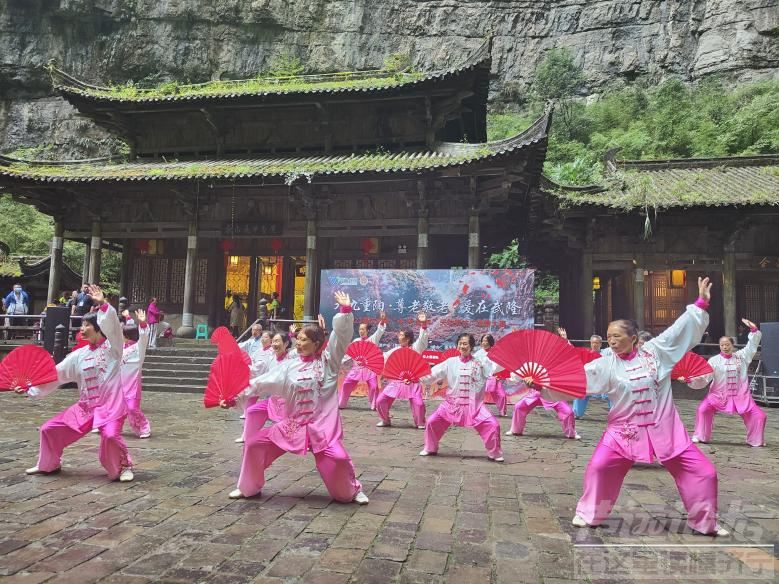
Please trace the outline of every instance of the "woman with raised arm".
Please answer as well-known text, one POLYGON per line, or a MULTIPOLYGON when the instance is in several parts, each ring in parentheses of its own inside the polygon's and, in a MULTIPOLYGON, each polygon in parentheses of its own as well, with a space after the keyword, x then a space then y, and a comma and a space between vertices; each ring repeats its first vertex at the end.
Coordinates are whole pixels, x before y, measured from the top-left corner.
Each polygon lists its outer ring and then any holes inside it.
POLYGON ((40 429, 40 453, 37 465, 26 470, 26 474, 44 474, 58 472, 61 467, 61 458, 64 449, 90 432, 93 428, 99 428, 100 434, 99 460, 112 480, 118 479, 124 482, 133 480, 132 465, 128 450, 121 436, 122 428, 127 411, 122 385, 121 368, 123 353, 123 341, 121 327, 117 314, 107 301, 99 286, 89 286, 89 294, 99 307, 97 312, 88 313, 82 318, 81 333, 88 344, 70 353, 57 366, 58 380, 30 389, 26 393, 32 397, 41 397, 49 394, 64 384, 73 382, 79 385, 79 401, 45 423, 40 429))
POLYGON ((121 372, 123 391, 128 412, 127 416, 130 426, 139 438, 148 438, 151 433, 150 423, 140 408, 142 385, 142 369, 147 350, 150 328, 147 323, 145 310, 139 309, 135 311, 135 318, 132 325, 125 324, 122 328, 124 343, 121 372))
POLYGON ((754 447, 765 446, 765 437, 766 415, 755 403, 749 387, 748 368, 760 344, 761 334, 754 322, 745 319, 741 320, 750 330, 746 347, 734 353, 734 341, 730 337, 724 336, 719 339, 720 354, 712 357, 708 361, 713 369, 713 373, 690 380, 691 388, 702 389, 713 379, 707 396, 703 399, 697 411, 693 442, 709 442, 711 438, 715 413, 719 412, 729 415, 737 414, 741 416, 747 430, 747 443, 754 447))
POLYGON ((308 325, 299 332, 296 343, 299 358, 286 360, 266 373, 250 380, 250 393, 260 396, 275 395, 284 398, 284 418, 277 423, 248 437, 244 449, 244 458, 237 489, 230 493, 231 498, 251 497, 260 493, 265 481, 265 469, 284 452, 304 456, 309 450, 314 454, 317 468, 330 495, 337 501, 364 504, 369 502, 356 478, 353 464, 343 444, 343 434, 338 407, 337 380, 342 360, 353 333, 353 315, 349 295, 338 291, 334 297, 340 306, 340 313, 333 318, 333 330, 326 348, 321 352, 325 339, 321 326, 308 325))
MULTIPOLYGON (((498 379, 491 374, 486 383, 485 390, 485 395, 492 397, 500 416, 507 416, 507 397, 502 380, 498 379)), ((474 358, 478 359, 484 362, 488 359, 488 353, 495 343, 494 337, 490 334, 484 334, 480 340, 480 348, 473 354, 474 358)))
POLYGON ((500 425, 497 419, 483 404, 486 381, 497 367, 492 361, 474 359, 472 352, 476 343, 472 334, 464 333, 458 337, 457 346, 461 357, 453 357, 433 367, 431 375, 423 377, 420 381, 426 384, 446 380, 448 385, 444 401, 428 419, 425 434, 425 445, 419 456, 435 455, 438 451, 439 442, 450 425, 474 428, 482 438, 490 460, 503 462, 500 440, 500 425))
MULTIPOLYGON (((651 463, 655 457, 673 475, 688 515, 688 526, 702 534, 728 535, 728 531, 717 526, 717 470, 691 440, 674 405, 671 387, 671 370, 684 354, 698 343, 709 322, 708 310, 711 285, 708 278, 698 278, 699 298, 663 333, 638 348, 638 330, 634 321, 617 320, 609 324, 606 340, 614 353, 585 364, 588 393, 605 393, 613 404, 607 419, 607 427, 593 454, 585 472, 583 494, 578 503, 572 523, 579 527, 598 525, 607 519, 619 495, 624 478, 635 462, 651 463)), ((565 398, 560 394, 555 394, 552 399, 565 398)))
MULTIPOLYGON (((368 392, 369 404, 372 410, 376 410, 376 403, 378 387, 378 377, 374 372, 357 364, 352 364, 350 371, 344 379, 340 392, 339 403, 339 408, 344 409, 347 405, 352 392, 359 382, 363 381, 367 383, 368 387, 368 392)), ((370 325, 366 323, 361 323, 358 328, 358 338, 353 342, 370 342, 378 345, 378 344, 386 329, 386 316, 383 310, 380 314, 379 322, 375 332, 369 338, 370 325)), ((348 365, 352 363, 352 359, 347 356, 344 360, 344 364, 348 365)))
MULTIPOLYGON (((408 399, 411 408, 414 425, 420 429, 425 429, 425 408, 421 383, 412 383, 408 384, 397 380, 392 380, 386 385, 376 401, 376 410, 380 420, 377 424, 378 428, 391 426, 390 409, 396 398, 408 399)), ((410 347, 420 354, 426 350, 428 342, 427 325, 427 318, 425 312, 420 312, 418 316, 420 327, 419 335, 416 341, 412 330, 400 330, 397 336, 398 346, 384 353, 385 364, 392 353, 402 347, 410 347)))

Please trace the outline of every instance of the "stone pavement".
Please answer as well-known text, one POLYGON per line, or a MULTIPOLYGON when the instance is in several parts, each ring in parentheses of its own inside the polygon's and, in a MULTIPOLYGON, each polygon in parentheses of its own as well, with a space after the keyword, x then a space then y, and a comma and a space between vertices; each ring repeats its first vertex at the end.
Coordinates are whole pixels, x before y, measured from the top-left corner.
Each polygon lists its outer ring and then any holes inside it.
MULTIPOLYGON (((98 436, 90 435, 66 451, 61 475, 27 477, 22 470, 35 464, 38 446, 37 426, 74 400, 75 390, 64 390, 39 402, 7 394, 0 396, 0 574, 3 582, 195 582, 236 583, 445 582, 449 583, 518 582, 558 583, 575 579, 604 582, 663 581, 689 582, 694 574, 710 576, 706 581, 772 581, 771 571, 779 568, 774 549, 778 531, 779 410, 768 410, 768 448, 754 449, 743 444, 744 430, 740 418, 716 417, 714 444, 702 446, 719 470, 719 502, 723 523, 735 531, 734 537, 718 539, 693 535, 683 525, 677 492, 671 476, 657 465, 638 465, 627 477, 613 520, 606 528, 579 530, 570 525, 585 466, 605 423, 605 402, 593 399, 586 418, 578 423, 582 441, 564 440, 553 414, 538 409, 529 417, 526 437, 503 437, 506 463, 489 462, 476 432, 454 427, 443 438, 439 457, 419 458, 423 432, 412 428, 408 404, 399 400, 393 409, 395 427, 379 429, 363 398, 354 398, 344 413, 345 441, 371 504, 363 507, 330 502, 310 457, 283 456, 271 467, 262 497, 232 502, 226 496, 235 485, 242 450, 233 441, 241 429, 236 411, 204 410, 196 394, 145 393, 143 407, 152 423, 153 437, 143 441, 125 434, 137 466, 135 483, 108 482, 97 460, 98 436)), ((678 400, 683 419, 691 429, 696 402, 678 400)))

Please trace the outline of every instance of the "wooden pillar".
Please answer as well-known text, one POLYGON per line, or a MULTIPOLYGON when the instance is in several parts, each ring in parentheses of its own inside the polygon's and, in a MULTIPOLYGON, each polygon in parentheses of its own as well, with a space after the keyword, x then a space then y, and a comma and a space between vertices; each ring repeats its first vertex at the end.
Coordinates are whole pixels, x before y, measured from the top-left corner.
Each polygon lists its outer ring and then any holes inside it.
POLYGON ((730 243, 724 247, 723 268, 723 302, 724 324, 725 335, 735 338, 737 331, 736 281, 736 269, 735 246, 730 243))
POLYGON ((468 269, 478 269, 480 266, 480 227, 478 210, 471 210, 469 217, 468 256, 468 269))
POLYGON ((89 244, 87 241, 85 244, 83 265, 82 270, 82 285, 88 283, 89 283, 90 257, 90 249, 89 244))
POLYGON ((132 240, 126 239, 123 241, 122 254, 122 262, 119 287, 120 291, 120 296, 130 298, 130 276, 131 266, 132 244, 132 240))
POLYGON ((586 252, 582 254, 579 283, 579 289, 580 303, 582 312, 581 317, 581 329, 578 333, 578 338, 587 339, 594 333, 594 324, 593 320, 594 310, 593 279, 592 258, 592 254, 586 252))
POLYGON ((317 308, 316 293, 319 275, 317 263, 317 243, 316 220, 310 217, 307 221, 306 254, 306 276, 304 286, 304 302, 303 311, 305 320, 315 320, 317 315, 317 308))
POLYGON ((92 225, 92 233, 90 247, 90 254, 88 282, 93 285, 100 282, 101 257, 102 251, 101 225, 99 221, 94 221, 92 225))
POLYGON ((197 255, 197 225, 193 220, 189 225, 189 234, 187 238, 187 252, 185 268, 184 288, 182 312, 182 322, 176 333, 177 337, 194 338, 195 334, 193 309, 194 311, 194 297, 196 281, 197 255))
POLYGON ((418 220, 418 231, 417 250, 416 269, 427 269, 429 265, 429 225, 427 213, 420 213, 418 220))
POLYGON ((56 221, 54 227, 54 235, 52 239, 50 261, 50 267, 47 298, 47 303, 53 303, 58 299, 61 275, 64 236, 64 228, 61 221, 56 221))
POLYGON ((634 268, 633 295, 633 306, 635 318, 639 329, 644 329, 644 268, 639 264, 634 268))

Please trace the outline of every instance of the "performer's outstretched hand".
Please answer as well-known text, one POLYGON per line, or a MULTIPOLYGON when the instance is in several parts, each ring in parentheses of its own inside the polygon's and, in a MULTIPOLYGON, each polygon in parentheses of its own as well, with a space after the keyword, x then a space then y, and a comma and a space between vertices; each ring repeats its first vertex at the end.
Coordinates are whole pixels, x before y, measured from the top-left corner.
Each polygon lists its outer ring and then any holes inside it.
POLYGON ((139 324, 146 323, 147 319, 146 315, 146 311, 142 309, 137 309, 135 312, 135 319, 139 324))
POLYGON ((712 283, 708 277, 703 278, 699 277, 698 278, 699 297, 706 301, 710 301, 711 297, 710 291, 712 286, 712 283))
POLYGON ((380 311, 380 315, 379 316, 380 322, 386 322, 386 314, 384 310, 380 311))
POLYGON ((418 320, 420 323, 424 323, 427 321, 427 317, 425 313, 424 312, 420 312, 418 315, 418 320))
POLYGON ((351 300, 348 294, 342 291, 336 291, 334 295, 336 300, 339 305, 343 306, 347 306, 351 307, 351 300))
POLYGON ((105 296, 102 290, 99 286, 95 285, 90 285, 88 288, 88 293, 97 304, 102 304, 106 301, 105 296))
POLYGON ((758 328, 756 324, 749 320, 745 318, 742 318, 742 323, 749 327, 751 331, 758 328))

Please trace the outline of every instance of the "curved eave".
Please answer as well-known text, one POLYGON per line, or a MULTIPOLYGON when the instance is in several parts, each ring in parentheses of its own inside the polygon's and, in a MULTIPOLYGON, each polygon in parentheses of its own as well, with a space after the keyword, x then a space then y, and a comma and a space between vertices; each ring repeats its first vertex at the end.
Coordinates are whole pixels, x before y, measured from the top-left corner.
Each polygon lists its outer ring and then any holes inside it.
POLYGON ((135 106, 156 105, 174 102, 184 102, 195 104, 202 102, 212 103, 243 101, 251 101, 262 102, 278 100, 291 101, 297 98, 332 96, 338 97, 367 95, 384 96, 432 87, 479 69, 488 77, 491 65, 490 44, 488 40, 463 63, 453 68, 432 72, 421 77, 391 85, 374 87, 355 87, 319 88, 315 86, 304 90, 244 92, 237 91, 228 93, 182 95, 170 95, 130 98, 111 95, 111 88, 95 86, 83 82, 56 68, 51 69, 53 87, 65 98, 75 105, 79 104, 97 107, 101 105, 114 107, 118 105, 135 106), (94 91, 106 92, 106 95, 94 95, 94 91))

